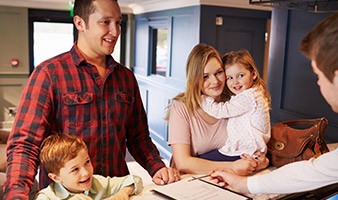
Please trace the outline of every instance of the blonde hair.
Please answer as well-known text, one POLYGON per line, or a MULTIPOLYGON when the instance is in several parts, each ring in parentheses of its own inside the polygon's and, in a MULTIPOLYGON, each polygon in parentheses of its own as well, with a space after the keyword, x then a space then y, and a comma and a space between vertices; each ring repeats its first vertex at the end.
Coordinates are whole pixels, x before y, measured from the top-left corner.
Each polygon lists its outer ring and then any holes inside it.
POLYGON ((49 136, 43 141, 41 145, 40 160, 42 165, 44 166, 48 173, 52 173, 59 174, 61 168, 64 167, 65 163, 70 160, 75 158, 78 154, 80 150, 84 149, 87 150, 87 147, 83 140, 75 135, 59 133, 56 133, 49 136))
MULTIPOLYGON (((234 51, 224 54, 224 55, 222 59, 224 66, 225 67, 229 65, 238 64, 246 68, 251 74, 255 74, 256 76, 257 77, 253 80, 253 84, 252 87, 261 86, 264 90, 264 95, 268 102, 269 108, 271 105, 271 99, 269 91, 267 86, 264 80, 261 78, 253 58, 252 57, 248 50, 244 49, 242 49, 238 51, 234 51)), ((226 85, 225 90, 230 94, 234 95, 228 88, 226 85)))
MULTIPOLYGON (((186 77, 187 81, 186 86, 186 91, 177 95, 177 96, 172 99, 182 102, 186 105, 188 111, 191 116, 194 116, 194 112, 197 108, 201 107, 201 100, 202 90, 204 79, 203 80, 204 73, 204 69, 208 62, 214 57, 222 66, 222 61, 220 56, 217 50, 211 46, 203 43, 200 43, 195 46, 190 53, 187 60, 186 67, 186 77)), ((165 119, 169 120, 170 110, 171 103, 167 108, 167 115, 165 119)))

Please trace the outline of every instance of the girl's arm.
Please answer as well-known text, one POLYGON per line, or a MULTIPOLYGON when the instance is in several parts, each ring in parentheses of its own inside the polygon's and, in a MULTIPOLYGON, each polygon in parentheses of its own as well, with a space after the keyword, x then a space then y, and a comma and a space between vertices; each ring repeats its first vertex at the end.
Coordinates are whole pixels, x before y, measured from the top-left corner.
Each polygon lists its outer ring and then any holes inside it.
POLYGON ((239 94, 232 97, 229 101, 223 102, 215 102, 213 98, 203 95, 202 96, 202 100, 201 102, 203 110, 210 115, 214 117, 219 119, 222 118, 226 118, 235 117, 243 114, 249 111, 257 106, 255 99, 254 92, 255 89, 248 89, 239 94))
POLYGON ((171 144, 172 152, 172 158, 176 168, 182 173, 205 174, 206 174, 213 170, 218 169, 223 169, 227 168, 232 169, 236 173, 242 175, 247 175, 252 174, 258 164, 254 161, 249 159, 241 159, 233 162, 225 161, 212 161, 192 156, 190 152, 190 145, 186 144, 171 144))

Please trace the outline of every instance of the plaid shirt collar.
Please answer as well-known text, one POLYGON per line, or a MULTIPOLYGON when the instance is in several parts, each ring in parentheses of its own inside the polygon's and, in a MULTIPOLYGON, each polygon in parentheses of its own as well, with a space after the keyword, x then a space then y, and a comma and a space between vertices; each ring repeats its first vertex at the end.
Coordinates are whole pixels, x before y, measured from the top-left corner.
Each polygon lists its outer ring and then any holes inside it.
MULTIPOLYGON (((77 45, 77 43, 76 41, 70 51, 70 53, 72 57, 73 62, 74 62, 76 67, 88 66, 88 64, 85 58, 81 53, 77 45)), ((106 55, 106 65, 108 70, 109 68, 109 71, 112 71, 119 65, 114 59, 111 55, 106 55)))

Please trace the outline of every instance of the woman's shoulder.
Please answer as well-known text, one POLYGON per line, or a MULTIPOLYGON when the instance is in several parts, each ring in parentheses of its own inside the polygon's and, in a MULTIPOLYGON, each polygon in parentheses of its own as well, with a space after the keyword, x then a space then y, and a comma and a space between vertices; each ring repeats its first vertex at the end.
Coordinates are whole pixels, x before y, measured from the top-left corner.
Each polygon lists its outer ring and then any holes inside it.
POLYGON ((182 101, 173 99, 171 103, 171 107, 177 110, 182 110, 187 111, 187 108, 184 102, 182 101))

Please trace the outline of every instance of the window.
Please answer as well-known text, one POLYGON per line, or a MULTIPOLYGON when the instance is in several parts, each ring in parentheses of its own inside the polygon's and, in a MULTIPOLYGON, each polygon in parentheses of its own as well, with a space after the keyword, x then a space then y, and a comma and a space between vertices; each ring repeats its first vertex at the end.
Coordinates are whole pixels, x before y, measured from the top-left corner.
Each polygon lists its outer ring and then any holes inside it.
POLYGON ((30 73, 33 71, 35 66, 39 64, 46 59, 52 57, 69 50, 73 44, 76 39, 77 33, 75 28, 73 24, 72 18, 69 11, 45 10, 33 9, 29 9, 29 43, 30 73))
MULTIPOLYGON (((43 61, 47 59, 69 50, 77 39, 77 31, 73 23, 73 19, 68 11, 44 10, 36 9, 29 9, 29 43, 30 73, 34 70, 35 66, 39 64, 43 61)), ((123 15, 122 18, 121 31, 121 35, 115 47, 113 54, 114 59, 118 62, 125 63, 126 29, 127 19, 127 15, 123 15)))
POLYGON ((42 22, 33 22, 33 31, 34 29, 33 38, 33 62, 34 66, 36 66, 45 60, 61 53, 68 51, 72 46, 74 42, 73 23, 64 23, 42 22))
POLYGON ((150 22, 150 50, 149 57, 150 55, 149 61, 150 61, 149 65, 151 69, 148 71, 150 71, 150 75, 156 75, 160 76, 165 77, 167 76, 167 72, 169 68, 169 46, 169 30, 168 30, 166 21, 160 21, 162 22, 155 21, 157 22, 150 22))

